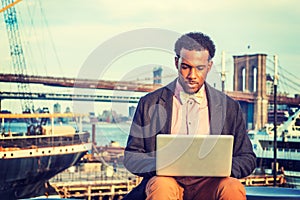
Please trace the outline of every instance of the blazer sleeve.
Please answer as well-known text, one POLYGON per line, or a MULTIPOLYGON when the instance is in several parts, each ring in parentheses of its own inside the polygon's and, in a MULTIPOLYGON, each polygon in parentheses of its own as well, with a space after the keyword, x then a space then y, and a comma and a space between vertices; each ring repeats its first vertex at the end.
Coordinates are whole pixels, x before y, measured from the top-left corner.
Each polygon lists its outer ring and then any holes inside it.
POLYGON ((151 177, 155 175, 156 164, 155 155, 154 151, 150 151, 147 146, 153 146, 148 143, 152 143, 151 139, 155 138, 155 133, 151 132, 151 122, 150 124, 151 118, 148 112, 147 105, 144 100, 146 98, 142 97, 139 102, 131 125, 130 132, 124 154, 124 166, 132 173, 139 176, 146 177, 151 177))
POLYGON ((236 116, 233 120, 234 145, 233 152, 232 169, 231 176, 237 178, 242 178, 247 176, 251 174, 255 168, 256 166, 256 156, 253 150, 252 144, 246 131, 246 128, 245 123, 240 105, 236 102, 237 109, 237 113, 232 116, 236 116))

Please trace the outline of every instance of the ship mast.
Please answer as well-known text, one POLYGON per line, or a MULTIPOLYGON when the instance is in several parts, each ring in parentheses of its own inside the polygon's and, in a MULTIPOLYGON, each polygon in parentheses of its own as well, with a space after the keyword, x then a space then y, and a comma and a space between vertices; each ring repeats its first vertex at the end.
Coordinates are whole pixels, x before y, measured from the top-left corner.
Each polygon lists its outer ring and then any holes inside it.
POLYGON ((274 78, 273 82, 274 92, 274 151, 273 149, 274 157, 273 172, 273 176, 274 182, 273 180, 273 185, 276 186, 277 170, 277 90, 278 78, 277 67, 278 63, 278 59, 277 55, 274 55, 274 78))

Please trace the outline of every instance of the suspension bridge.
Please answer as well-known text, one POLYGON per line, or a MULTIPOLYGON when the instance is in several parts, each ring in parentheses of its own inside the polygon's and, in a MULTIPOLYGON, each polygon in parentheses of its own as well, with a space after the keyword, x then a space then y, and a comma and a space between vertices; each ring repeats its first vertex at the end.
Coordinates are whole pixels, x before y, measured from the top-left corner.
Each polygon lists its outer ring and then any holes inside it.
MULTIPOLYGON (((3 13, 8 39, 9 52, 11 59, 12 73, 0 73, 0 82, 18 85, 16 91, 2 89, 0 93, 0 100, 11 99, 20 99, 23 112, 29 110, 33 107, 33 100, 93 101, 106 102, 127 102, 136 103, 140 96, 128 97, 131 95, 104 95, 64 93, 56 91, 48 92, 41 86, 40 91, 32 92, 31 87, 34 84, 41 84, 45 86, 51 86, 55 89, 57 87, 108 90, 143 92, 149 92, 163 86, 155 83, 156 76, 152 77, 154 84, 139 83, 136 81, 119 81, 97 80, 60 77, 55 77, 47 75, 32 75, 35 73, 28 73, 36 70, 30 69, 38 65, 33 65, 30 61, 40 57, 32 54, 32 59, 29 59, 30 49, 27 49, 22 40, 24 34, 21 28, 22 17, 18 18, 19 12, 15 9, 17 3, 20 4, 21 0, 1 0, 2 3, 1 14, 3 13), (23 53, 27 50, 27 54, 23 53)), ((248 124, 258 124, 258 128, 267 122, 268 105, 272 105, 273 99, 273 93, 272 88, 273 82, 272 77, 274 61, 269 58, 266 54, 256 54, 246 55, 233 55, 229 62, 225 59, 219 64, 214 65, 215 68, 221 68, 220 73, 223 86, 230 77, 226 75, 225 66, 233 66, 233 91, 228 90, 224 90, 227 94, 241 103, 248 124)), ((279 65, 279 74, 281 78, 279 80, 279 104, 284 105, 288 108, 293 107, 299 107, 300 103, 299 93, 300 89, 300 84, 297 77, 288 71, 283 67, 279 65), (286 91, 291 90, 295 91, 295 96, 291 96, 291 94, 286 91)), ((54 54, 57 59, 58 64, 62 69, 53 40, 52 36, 47 26, 47 20, 41 2, 37 1, 36 7, 38 7, 37 11, 40 11, 40 15, 48 35, 50 39, 50 46, 53 47, 54 54)), ((38 35, 34 30, 34 17, 28 6, 27 10, 32 27, 31 34, 38 35)), ((43 48, 39 47, 37 53, 42 54, 43 48)), ((143 74, 150 77, 152 75, 143 74)))

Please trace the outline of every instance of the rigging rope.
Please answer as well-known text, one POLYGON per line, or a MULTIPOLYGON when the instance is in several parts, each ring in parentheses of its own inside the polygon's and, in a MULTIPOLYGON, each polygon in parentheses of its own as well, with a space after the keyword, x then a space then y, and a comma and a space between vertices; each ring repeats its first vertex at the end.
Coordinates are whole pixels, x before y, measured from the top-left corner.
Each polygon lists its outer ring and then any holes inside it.
POLYGON ((53 37, 51 31, 50 32, 48 21, 43 8, 41 1, 39 0, 38 2, 40 9, 41 14, 43 19, 43 23, 44 22, 50 39, 51 46, 54 52, 54 55, 58 64, 59 70, 60 70, 60 74, 64 77, 65 77, 65 74, 63 70, 61 62, 58 55, 56 47, 54 43, 53 37))

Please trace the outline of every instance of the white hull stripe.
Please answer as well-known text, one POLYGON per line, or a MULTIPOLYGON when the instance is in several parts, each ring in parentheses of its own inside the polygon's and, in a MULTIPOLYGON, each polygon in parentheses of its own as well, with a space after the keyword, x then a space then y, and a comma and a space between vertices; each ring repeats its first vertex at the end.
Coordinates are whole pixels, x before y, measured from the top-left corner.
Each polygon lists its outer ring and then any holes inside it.
POLYGON ((33 157, 48 156, 57 155, 72 154, 76 153, 85 152, 91 149, 91 143, 87 143, 83 144, 71 145, 61 146, 49 147, 26 149, 20 149, 16 148, 12 149, 7 148, 5 149, 1 149, 0 154, 0 159, 2 160, 6 159, 27 158, 33 157))

